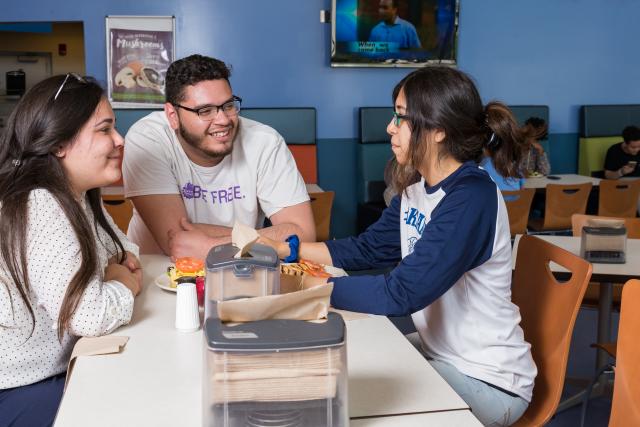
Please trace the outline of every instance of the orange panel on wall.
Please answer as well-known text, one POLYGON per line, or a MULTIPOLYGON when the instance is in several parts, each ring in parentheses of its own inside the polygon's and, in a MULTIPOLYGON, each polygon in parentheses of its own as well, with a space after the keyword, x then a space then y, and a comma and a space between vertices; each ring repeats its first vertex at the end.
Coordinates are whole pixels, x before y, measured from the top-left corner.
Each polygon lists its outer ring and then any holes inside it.
POLYGON ((306 184, 317 184, 317 148, 315 144, 306 144, 304 145, 288 145, 289 148, 295 160, 297 167, 301 174, 306 184))

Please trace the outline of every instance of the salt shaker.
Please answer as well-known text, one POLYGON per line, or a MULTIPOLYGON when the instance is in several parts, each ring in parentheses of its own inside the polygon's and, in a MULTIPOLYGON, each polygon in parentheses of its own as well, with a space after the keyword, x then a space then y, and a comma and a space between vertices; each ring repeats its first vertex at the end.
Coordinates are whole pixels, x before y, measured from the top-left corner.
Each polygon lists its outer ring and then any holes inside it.
POLYGON ((195 283, 191 282, 184 283, 179 283, 177 288, 175 327, 181 332, 192 332, 198 330, 200 326, 200 322, 196 289, 195 283))

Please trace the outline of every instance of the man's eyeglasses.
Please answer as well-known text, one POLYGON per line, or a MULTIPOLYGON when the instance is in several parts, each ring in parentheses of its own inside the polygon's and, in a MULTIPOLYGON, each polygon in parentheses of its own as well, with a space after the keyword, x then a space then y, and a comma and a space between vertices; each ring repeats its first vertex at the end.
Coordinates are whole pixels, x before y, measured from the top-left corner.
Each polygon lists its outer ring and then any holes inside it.
POLYGON ((53 98, 54 102, 57 99, 63 89, 69 78, 69 77, 73 77, 74 78, 78 81, 84 84, 85 80, 85 79, 79 75, 75 73, 71 72, 72 73, 67 73, 64 79, 53 98))
POLYGON ((401 125, 403 119, 404 120, 408 120, 410 116, 406 115, 401 115, 394 111, 393 114, 393 118, 392 120, 395 126, 398 127, 401 125))
POLYGON ((195 109, 178 104, 173 104, 174 106, 197 114, 200 119, 204 121, 210 121, 215 118, 220 110, 228 117, 234 117, 240 112, 242 99, 234 94, 230 100, 220 105, 209 105, 195 109))

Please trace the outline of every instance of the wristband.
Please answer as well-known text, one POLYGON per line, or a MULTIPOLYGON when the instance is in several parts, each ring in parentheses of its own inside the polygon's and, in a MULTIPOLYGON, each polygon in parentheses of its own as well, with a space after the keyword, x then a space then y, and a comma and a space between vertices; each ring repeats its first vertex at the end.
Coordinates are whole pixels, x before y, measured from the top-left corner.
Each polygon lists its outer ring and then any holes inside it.
POLYGON ((288 237, 286 241, 289 245, 290 252, 289 256, 284 259, 284 262, 287 263, 295 262, 298 260, 298 256, 300 243, 298 236, 294 234, 288 237))

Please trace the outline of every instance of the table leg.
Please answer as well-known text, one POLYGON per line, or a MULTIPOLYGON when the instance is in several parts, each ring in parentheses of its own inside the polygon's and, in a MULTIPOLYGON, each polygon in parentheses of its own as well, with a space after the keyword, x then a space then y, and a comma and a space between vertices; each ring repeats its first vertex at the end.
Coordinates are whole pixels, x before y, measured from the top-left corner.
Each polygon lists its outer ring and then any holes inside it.
MULTIPOLYGON (((613 284, 609 282, 600 283, 599 294, 598 313, 597 342, 602 343, 611 342, 611 326, 612 296, 613 284)), ((584 390, 560 402, 556 412, 560 412, 574 406, 582 404, 586 390, 584 390)), ((596 358, 596 373, 601 371, 601 368, 607 364, 609 356, 605 351, 598 348, 596 358)), ((590 398, 601 396, 605 392, 608 381, 597 380, 591 392, 590 398)))
MULTIPOLYGON (((611 320, 613 283, 608 282, 600 283, 598 310, 598 320, 597 339, 598 343, 606 343, 611 341, 611 320)), ((608 363, 608 354, 602 349, 597 349, 596 366, 596 372, 597 372, 608 363)))

